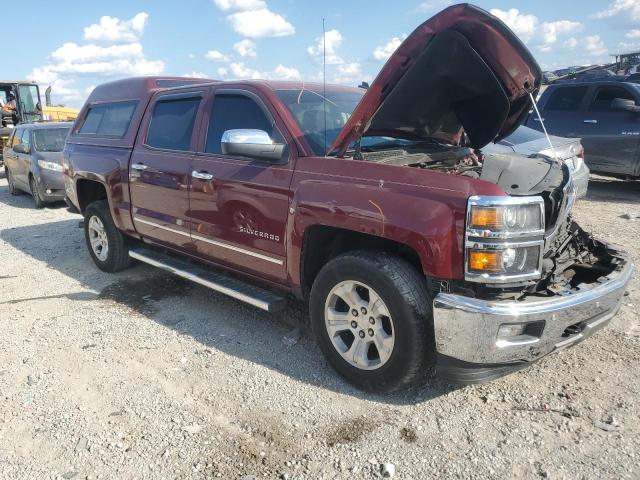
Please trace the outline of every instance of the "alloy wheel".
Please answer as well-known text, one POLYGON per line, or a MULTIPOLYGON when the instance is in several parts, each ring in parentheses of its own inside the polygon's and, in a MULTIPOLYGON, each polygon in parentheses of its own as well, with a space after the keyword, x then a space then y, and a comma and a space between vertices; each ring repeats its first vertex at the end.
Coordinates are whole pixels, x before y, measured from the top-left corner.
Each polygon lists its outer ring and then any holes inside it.
POLYGON ((103 262, 107 260, 109 252, 109 249, 107 233, 103 223, 97 216, 92 216, 89 221, 88 227, 89 239, 93 252, 98 259, 103 262))
POLYGON ((335 286, 330 292, 325 303, 325 325, 331 342, 340 355, 350 364, 358 369, 373 370, 380 368, 389 360, 393 351, 395 340, 395 335, 392 317, 386 305, 380 296, 370 287, 362 282, 352 281, 343 281, 335 286))

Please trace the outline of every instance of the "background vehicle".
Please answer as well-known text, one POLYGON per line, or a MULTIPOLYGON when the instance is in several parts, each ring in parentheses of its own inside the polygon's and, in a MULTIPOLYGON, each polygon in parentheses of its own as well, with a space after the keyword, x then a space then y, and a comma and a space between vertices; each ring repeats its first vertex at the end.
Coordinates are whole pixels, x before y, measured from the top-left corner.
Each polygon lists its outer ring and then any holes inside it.
MULTIPOLYGON (((11 92, 16 98, 17 109, 14 115, 2 115, 0 129, 0 149, 5 146, 11 132, 11 128, 16 125, 22 123, 34 122, 43 120, 41 99, 38 86, 34 83, 26 81, 0 81, 0 100, 3 104, 7 102, 7 97, 11 92)), ((0 167, 2 163, 2 159, 0 156, 0 167)))
MULTIPOLYGON (((487 145, 483 149, 484 154, 513 152, 529 157, 541 155, 553 158, 548 141, 543 133, 525 126, 520 126, 514 133, 496 143, 487 145)), ((584 161, 584 149, 579 139, 563 138, 551 135, 551 141, 554 147, 555 154, 567 165, 573 176, 577 198, 585 197, 587 193, 590 172, 584 161)))
POLYGON ((21 124, 14 128, 10 137, 8 145, 4 148, 5 172, 11 194, 16 195, 22 191, 29 193, 33 196, 36 208, 42 208, 47 203, 64 200, 64 181, 62 171, 62 154, 66 137, 72 125, 71 123, 57 123, 21 124))
POLYGON ((577 343, 608 322, 617 311, 634 268, 624 252, 594 239, 570 219, 576 192, 570 172, 564 163, 514 154, 478 155, 485 145, 508 136, 525 120, 541 81, 541 71, 528 50, 499 19, 467 4, 451 6, 418 28, 399 46, 368 89, 290 82, 238 81, 200 83, 196 79, 138 78, 105 84, 92 91, 65 145, 65 186, 69 202, 83 213, 87 248, 96 266, 106 272, 122 270, 132 258, 166 270, 267 311, 282 309, 284 291, 308 300, 312 329, 329 363, 350 382, 366 390, 388 391, 421 381, 434 364, 439 374, 460 382, 483 382, 523 367, 549 353, 577 343))
MULTIPOLYGON (((540 97, 538 104, 548 132, 561 137, 580 138, 587 154, 585 160, 591 171, 618 176, 640 177, 640 85, 626 82, 600 82, 551 84, 540 97)), ((526 123, 527 126, 542 131, 539 119, 531 113, 526 123)))

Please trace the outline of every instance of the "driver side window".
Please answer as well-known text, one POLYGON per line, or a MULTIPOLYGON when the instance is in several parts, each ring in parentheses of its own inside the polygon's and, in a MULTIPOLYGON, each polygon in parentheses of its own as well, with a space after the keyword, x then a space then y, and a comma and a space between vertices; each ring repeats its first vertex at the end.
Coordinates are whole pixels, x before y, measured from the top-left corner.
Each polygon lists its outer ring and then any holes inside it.
POLYGON ((22 135, 20 143, 21 143, 28 147, 30 146, 30 131, 27 129, 25 129, 22 135))
POLYGON ((260 107, 253 99, 243 95, 233 94, 221 94, 215 96, 209 122, 205 152, 215 154, 222 154, 221 141, 224 131, 236 129, 255 129, 265 131, 275 143, 283 143, 281 135, 260 107))

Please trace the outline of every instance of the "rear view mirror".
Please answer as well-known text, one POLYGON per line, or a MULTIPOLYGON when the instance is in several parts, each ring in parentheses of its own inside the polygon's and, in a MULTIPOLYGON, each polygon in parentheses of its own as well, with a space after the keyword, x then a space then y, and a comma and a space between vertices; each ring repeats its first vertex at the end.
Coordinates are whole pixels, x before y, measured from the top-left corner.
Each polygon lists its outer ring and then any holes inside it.
POLYGON ((274 143, 270 137, 265 131, 254 129, 235 129, 225 131, 221 140, 221 149, 223 154, 228 155, 239 156, 274 161, 280 161, 282 158, 287 145, 274 143))
POLYGON ((29 154, 30 152, 30 147, 24 144, 18 144, 13 147, 14 152, 21 154, 29 154))
POLYGON ((636 105, 633 100, 620 98, 614 98, 611 104, 611 109, 617 111, 622 111, 640 113, 640 107, 636 105))

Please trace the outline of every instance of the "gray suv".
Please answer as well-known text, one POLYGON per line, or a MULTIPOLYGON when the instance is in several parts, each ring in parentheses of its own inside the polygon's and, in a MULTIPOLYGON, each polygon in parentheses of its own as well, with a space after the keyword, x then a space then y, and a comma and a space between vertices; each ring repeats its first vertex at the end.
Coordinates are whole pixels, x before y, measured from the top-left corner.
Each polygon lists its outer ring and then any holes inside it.
MULTIPOLYGON (((540 98, 539 105, 545 126, 550 134, 572 138, 581 138, 585 151, 585 161, 591 171, 614 176, 640 178, 640 85, 626 82, 608 81, 582 83, 580 82, 552 84, 544 92, 540 98)), ((525 124, 530 127, 542 131, 539 119, 532 113, 525 124)))
POLYGON ((21 124, 14 129, 3 152, 4 158, 4 166, 11 194, 16 195, 23 191, 32 195, 34 199, 36 208, 43 208, 48 203, 64 200, 65 195, 62 160, 65 141, 72 124, 68 122, 53 122, 47 123, 21 124))

